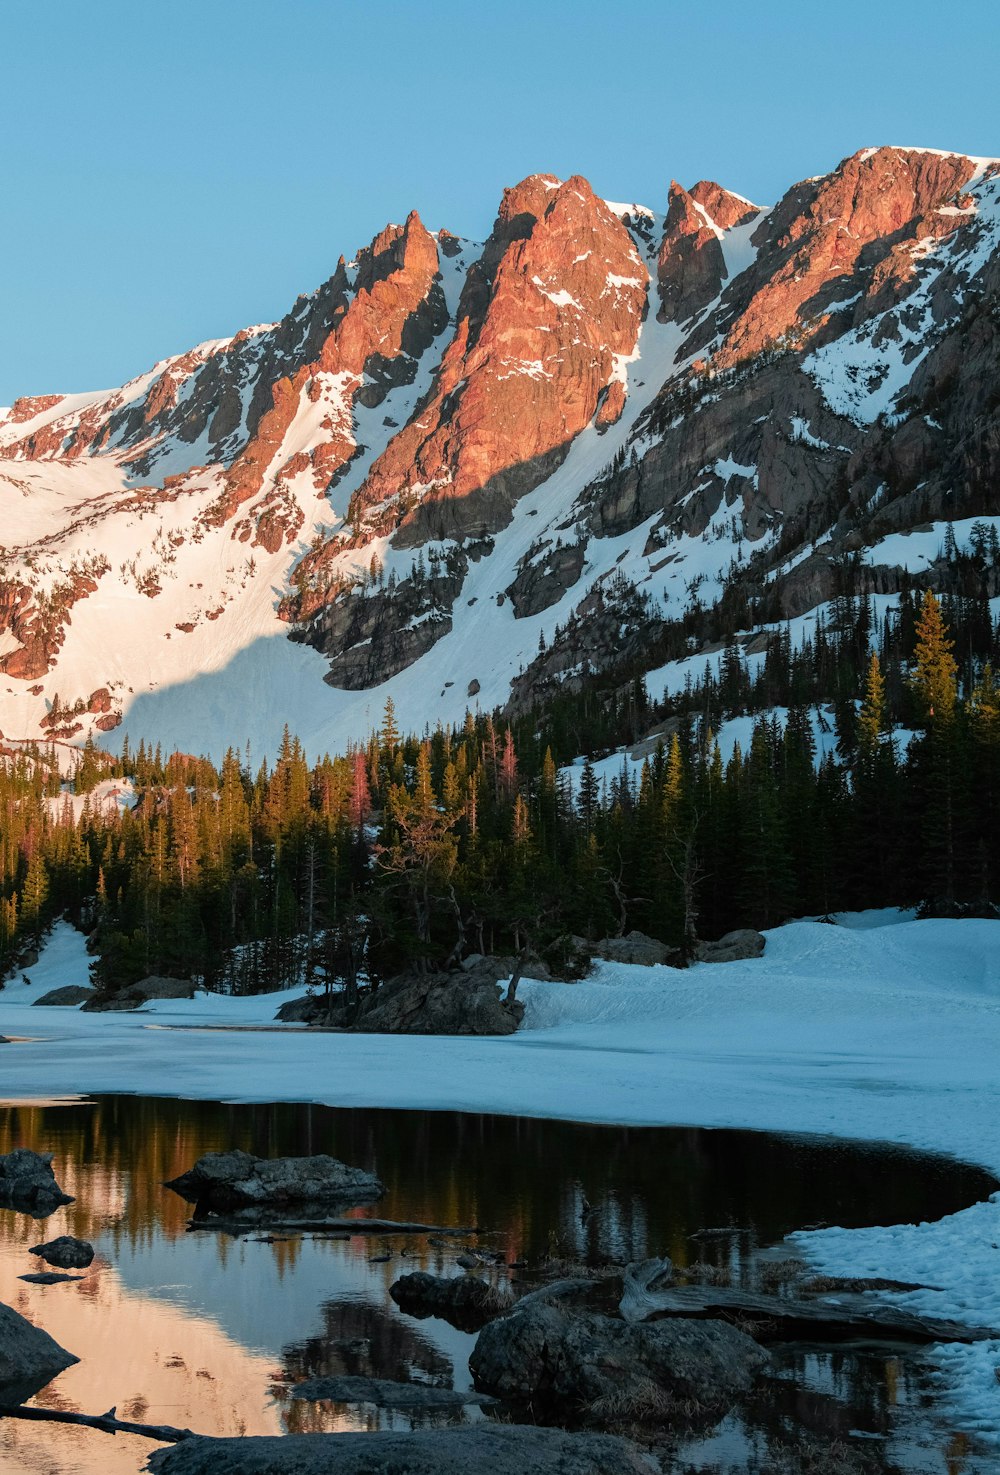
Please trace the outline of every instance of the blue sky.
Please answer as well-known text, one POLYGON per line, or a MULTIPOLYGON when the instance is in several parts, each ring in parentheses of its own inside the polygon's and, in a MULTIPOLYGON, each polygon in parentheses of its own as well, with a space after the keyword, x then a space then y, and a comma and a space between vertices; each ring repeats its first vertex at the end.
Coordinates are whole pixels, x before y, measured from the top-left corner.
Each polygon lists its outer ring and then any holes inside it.
POLYGON ((21 393, 111 387, 165 355, 280 314, 386 223, 416 207, 428 225, 480 237, 490 228, 502 188, 531 172, 584 173, 605 196, 663 207, 669 180, 711 177, 765 203, 799 178, 825 171, 857 148, 876 143, 924 144, 979 154, 1000 154, 995 68, 1000 49, 1000 6, 980 0, 816 3, 644 0, 496 0, 492 7, 452 0, 167 0, 157 5, 117 0, 48 0, 47 5, 7 5, 0 20, 3 223, 0 232, 0 405, 21 393))

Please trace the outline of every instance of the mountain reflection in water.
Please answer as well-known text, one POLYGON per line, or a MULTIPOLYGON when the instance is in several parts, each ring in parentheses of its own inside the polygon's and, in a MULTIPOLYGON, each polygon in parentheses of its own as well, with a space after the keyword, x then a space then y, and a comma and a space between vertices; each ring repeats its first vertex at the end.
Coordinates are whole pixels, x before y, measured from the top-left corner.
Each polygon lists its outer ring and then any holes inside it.
MULTIPOLYGON (((853 1225, 941 1217, 986 1195, 996 1187, 989 1175, 945 1161, 883 1149, 728 1131, 623 1128, 465 1114, 336 1109, 301 1105, 236 1105, 114 1096, 80 1103, 0 1106, 0 1153, 21 1145, 54 1153, 58 1181, 76 1200, 43 1221, 0 1209, 0 1296, 82 1359, 33 1400, 43 1406, 96 1414, 116 1405, 119 1417, 219 1434, 256 1434, 407 1425, 404 1415, 291 1400, 290 1388, 307 1377, 348 1371, 467 1388, 471 1337, 436 1319, 417 1321, 400 1313, 388 1296, 389 1284, 407 1270, 455 1273, 459 1243, 432 1244, 426 1235, 331 1238, 251 1232, 239 1240, 213 1231, 187 1232, 190 1206, 161 1186, 208 1151, 238 1146, 262 1156, 326 1152, 378 1173, 388 1187, 384 1200, 357 1215, 479 1228, 489 1249, 534 1263, 549 1253, 597 1264, 669 1253, 679 1267, 697 1260, 745 1265, 756 1248, 804 1225, 827 1221, 853 1225), (40 1266, 28 1247, 63 1232, 91 1240, 99 1253, 80 1281, 44 1287, 18 1279, 40 1266), (691 1239, 706 1227, 727 1232, 691 1239)), ((64 1426, 42 1426, 0 1422, 0 1466, 6 1475, 135 1475, 152 1447, 147 1441, 64 1426)))

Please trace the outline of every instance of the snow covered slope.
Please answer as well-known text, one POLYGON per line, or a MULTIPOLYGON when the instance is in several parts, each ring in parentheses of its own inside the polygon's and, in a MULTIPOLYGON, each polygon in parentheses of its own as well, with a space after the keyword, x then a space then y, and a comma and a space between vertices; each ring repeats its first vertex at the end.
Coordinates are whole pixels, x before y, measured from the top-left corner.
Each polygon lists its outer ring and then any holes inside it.
MULTIPOLYGON (((966 531, 994 513, 1000 463, 1000 166, 994 161, 914 149, 866 149, 763 209, 713 183, 670 187, 666 213, 597 199, 584 179, 535 175, 505 193, 490 239, 480 244, 425 228, 417 215, 389 227, 276 324, 258 325, 164 361, 119 390, 21 400, 0 414, 0 735, 118 742, 123 734, 212 753, 249 737, 256 755, 274 750, 286 720, 315 753, 368 735, 391 694, 406 727, 461 720, 466 707, 524 703, 646 647, 662 622, 712 608, 735 571, 750 571, 784 618, 804 616, 832 597, 842 554, 864 548, 857 588, 892 598, 904 570, 932 585, 938 575, 938 526, 966 531)), ((1000 559, 990 566, 988 595, 1000 596, 1000 559)))

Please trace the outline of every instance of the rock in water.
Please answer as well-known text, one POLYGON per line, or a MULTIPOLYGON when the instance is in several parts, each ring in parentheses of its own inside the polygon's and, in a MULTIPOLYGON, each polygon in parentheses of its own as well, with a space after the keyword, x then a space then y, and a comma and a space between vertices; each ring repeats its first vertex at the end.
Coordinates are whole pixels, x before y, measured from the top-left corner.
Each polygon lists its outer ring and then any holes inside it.
POLYGON ((92 1262, 95 1254, 93 1246, 88 1242, 64 1234, 51 1241, 30 1248, 30 1253, 38 1256, 47 1263, 62 1269, 87 1268, 92 1262))
POLYGON ((73 1201, 72 1196, 65 1194, 57 1184, 51 1164, 54 1155, 36 1153, 30 1149, 18 1148, 5 1155, 0 1155, 0 1203, 26 1212, 37 1218, 46 1217, 59 1206, 73 1201))
POLYGON ((471 1331, 480 1329, 487 1321, 508 1311, 514 1302, 514 1293, 506 1282, 495 1284, 470 1275, 451 1277, 438 1277, 425 1272, 415 1272, 399 1277, 390 1287, 390 1297, 408 1314, 421 1318, 436 1316, 463 1330, 471 1331))
POLYGON ((16 1405, 30 1398, 60 1372, 80 1360, 64 1349, 47 1333, 34 1326, 12 1308, 0 1302, 0 1404, 16 1405))
POLYGON ((156 1475, 660 1475, 660 1465, 627 1440, 605 1435, 579 1434, 530 1426, 500 1426, 481 1423, 470 1427, 396 1432, 324 1434, 211 1439, 196 1436, 151 1454, 148 1467, 156 1475))
POLYGON ((749 1391, 756 1374, 768 1363, 769 1354, 747 1335, 725 1322, 674 1320, 633 1325, 599 1314, 582 1313, 532 1300, 481 1331, 469 1362, 479 1388, 563 1417, 580 1418, 594 1424, 627 1418, 688 1427, 721 1417, 739 1394, 749 1391))
POLYGON ((314 1377, 292 1388, 291 1399, 313 1402, 327 1400, 342 1403, 368 1403, 380 1408, 457 1411, 468 1405, 492 1404, 497 1401, 487 1395, 413 1383, 360 1376, 342 1375, 329 1377, 314 1377))
POLYGON ((384 1195, 384 1186, 374 1174, 345 1164, 327 1155, 263 1159, 239 1150, 204 1154, 189 1171, 164 1184, 204 1212, 231 1213, 255 1209, 307 1205, 354 1204, 373 1201, 384 1195))

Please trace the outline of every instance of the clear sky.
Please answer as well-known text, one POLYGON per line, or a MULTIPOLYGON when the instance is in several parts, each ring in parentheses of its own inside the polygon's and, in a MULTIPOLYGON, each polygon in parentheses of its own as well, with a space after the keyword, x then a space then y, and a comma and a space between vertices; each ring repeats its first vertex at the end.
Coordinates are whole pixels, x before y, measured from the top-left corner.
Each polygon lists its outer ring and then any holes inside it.
POLYGON ((417 207, 426 223, 480 238, 489 231, 502 188, 535 171, 585 174, 604 196, 664 208, 669 181, 711 177, 760 202, 771 202, 794 180, 826 171, 857 148, 878 143, 921 144, 979 154, 1000 154, 996 69, 1000 51, 1000 5, 994 0, 840 0, 835 4, 804 0, 492 0, 139 0, 49 0, 0 10, 0 189, 0 405, 19 394, 111 387, 170 353, 279 315, 385 224, 417 207))

